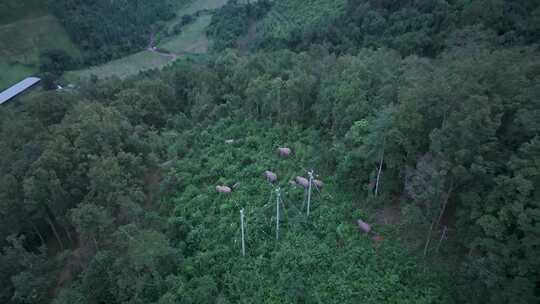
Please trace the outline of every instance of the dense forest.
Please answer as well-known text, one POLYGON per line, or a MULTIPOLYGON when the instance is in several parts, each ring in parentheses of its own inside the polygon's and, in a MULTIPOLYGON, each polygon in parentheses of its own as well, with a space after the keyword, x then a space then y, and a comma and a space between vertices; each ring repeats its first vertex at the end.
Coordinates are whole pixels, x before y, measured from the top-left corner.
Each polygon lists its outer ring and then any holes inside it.
MULTIPOLYGON (((540 299, 540 49, 540 1, 474 0, 438 1, 383 1, 379 0, 311 1, 300 18, 300 0, 242 2, 232 1, 215 12, 207 33, 215 43, 211 55, 178 61, 163 70, 146 72, 128 79, 89 79, 70 91, 37 90, 0 107, 0 303, 104 304, 109 303, 538 303, 540 299), (311 170, 325 185, 303 188, 296 176, 308 177, 311 170), (275 18, 294 18, 295 23, 274 31, 275 18), (277 180, 263 176, 267 170, 277 173, 277 180), (277 154, 280 147, 291 148, 291 154, 277 154), (226 187, 229 191, 216 191, 216 186, 226 187), (372 225, 366 234, 365 223, 372 225)), ((122 12, 125 8, 143 1, 108 1, 107 15, 118 17, 98 25, 87 6, 106 2, 97 1, 78 6, 81 37, 93 48, 110 38, 115 46, 143 43, 119 39, 104 28, 147 26, 168 17, 161 7, 166 1, 147 3, 156 10, 145 10, 140 25, 122 12)), ((69 1, 58 1, 59 14, 70 18, 69 1)))
POLYGON ((48 2, 52 10, 64 25, 71 37, 83 52, 82 63, 87 65, 101 63, 124 55, 147 46, 153 33, 163 26, 163 22, 172 19, 175 15, 174 8, 188 1, 158 0, 149 1, 139 0, 119 1, 101 0, 94 1, 74 0, 52 0, 48 2))

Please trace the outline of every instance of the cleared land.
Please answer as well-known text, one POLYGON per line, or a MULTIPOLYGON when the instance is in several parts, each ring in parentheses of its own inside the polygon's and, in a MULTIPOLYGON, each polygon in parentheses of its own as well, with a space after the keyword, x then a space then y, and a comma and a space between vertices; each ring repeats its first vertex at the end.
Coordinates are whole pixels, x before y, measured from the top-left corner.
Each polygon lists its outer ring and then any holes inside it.
POLYGON ((139 72, 156 68, 161 68, 171 63, 170 58, 148 51, 143 51, 129 56, 114 60, 102 65, 88 68, 82 70, 67 72, 64 77, 69 81, 77 81, 94 75, 100 78, 104 78, 116 76, 122 78, 139 73, 139 72))
MULTIPOLYGON (((69 81, 77 81, 94 75, 101 78, 113 77, 114 76, 124 78, 138 73, 144 71, 162 68, 174 62, 171 57, 152 52, 145 50, 126 57, 111 61, 105 64, 76 71, 72 71, 65 74, 65 78, 69 81)), ((208 49, 208 40, 205 33, 206 28, 210 22, 212 16, 201 16, 192 24, 186 26, 182 32, 164 43, 158 45, 159 48, 179 55, 176 59, 183 58, 182 54, 196 54, 205 53, 208 49)))
POLYGON ((0 56, 10 62, 15 62, 27 65, 36 65, 39 61, 39 53, 45 50, 58 49, 62 49, 73 55, 78 54, 78 49, 71 41, 66 32, 57 19, 49 15, 40 17, 27 19, 0 26, 0 39, 2 43, 0 47, 0 56))
POLYGON ((189 4, 181 8, 177 11, 177 18, 180 19, 184 15, 189 15, 205 9, 214 9, 219 8, 226 4, 228 0, 194 0, 189 4))
POLYGON ((37 69, 19 64, 11 64, 4 62, 0 60, 0 91, 2 91, 21 80, 25 78, 29 75, 35 74, 37 69))
POLYGON ((18 21, 23 19, 40 17, 48 14, 47 5, 47 1, 43 0, 2 0, 0 3, 0 25, 6 24, 18 21))
POLYGON ((39 54, 44 51, 48 50, 61 49, 74 56, 79 56, 79 51, 76 45, 72 43, 67 33, 56 18, 50 15, 45 15, 34 18, 27 18, 16 22, 0 25, 0 65, 2 73, 0 77, 0 89, 7 87, 25 77, 30 76, 38 71, 39 63, 39 54))
POLYGON ((186 26, 180 34, 175 36, 170 39, 165 41, 158 46, 171 52, 182 54, 183 53, 194 53, 198 54, 207 52, 209 43, 206 33, 206 29, 211 21, 211 15, 202 15, 192 24, 186 26))
MULTIPOLYGON (((112 61, 105 64, 76 71, 72 71, 65 74, 65 78, 69 81, 76 81, 94 75, 101 78, 116 76, 122 78, 137 74, 137 73, 153 69, 160 69, 172 63, 171 57, 161 55, 146 50, 112 61)), ((159 48, 180 55, 175 58, 178 59, 183 58, 183 55, 196 54, 202 54, 208 51, 209 42, 206 33, 206 29, 211 21, 211 15, 202 15, 193 23, 184 27, 180 34, 168 38, 156 46, 159 48)), ((179 9, 177 13, 177 18, 169 22, 171 26, 181 20, 182 16, 193 14, 199 11, 207 9, 215 9, 220 7, 227 3, 227 0, 195 0, 179 9)))

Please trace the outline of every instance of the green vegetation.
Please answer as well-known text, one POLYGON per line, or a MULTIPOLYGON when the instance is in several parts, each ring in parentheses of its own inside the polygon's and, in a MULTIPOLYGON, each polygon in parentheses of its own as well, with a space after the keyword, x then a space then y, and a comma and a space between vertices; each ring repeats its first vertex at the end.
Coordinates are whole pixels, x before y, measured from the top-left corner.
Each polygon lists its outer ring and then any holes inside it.
POLYGON ((187 25, 181 33, 170 38, 158 45, 160 49, 177 54, 175 59, 169 55, 154 53, 147 50, 115 60, 113 60, 105 64, 82 69, 77 71, 69 71, 63 76, 68 80, 77 82, 81 80, 88 79, 93 75, 101 78, 114 77, 127 78, 125 77, 136 75, 142 72, 154 69, 161 69, 169 65, 177 58, 181 58, 187 55, 192 54, 205 53, 208 48, 208 40, 205 34, 205 30, 211 18, 208 16, 200 16, 193 24, 187 25))
POLYGON ((171 52, 180 54, 187 53, 207 53, 209 42, 206 36, 206 29, 210 23, 212 18, 208 15, 199 16, 192 24, 187 25, 182 29, 181 33, 170 38, 162 42, 159 47, 171 52))
MULTIPOLYGON (((181 32, 169 36, 167 35, 159 40, 157 45, 162 51, 171 52, 171 56, 166 56, 150 52, 146 50, 114 60, 108 62, 101 65, 93 66, 74 71, 70 71, 65 74, 65 78, 70 81, 76 81, 87 79, 93 75, 99 78, 116 77, 124 78, 130 76, 136 75, 142 72, 154 69, 161 69, 166 66, 170 65, 175 58, 181 58, 186 55, 195 54, 206 53, 210 43, 206 35, 206 29, 211 20, 210 15, 202 15, 197 17, 193 23, 184 26, 181 32)), ((225 3, 225 1, 208 0, 210 1, 193 1, 187 2, 175 13, 178 17, 194 14, 200 11, 219 7, 225 3)), ((176 18, 167 22, 171 27, 182 18, 176 18)))
POLYGON ((273 8, 268 15, 264 18, 262 26, 264 32, 269 38, 278 39, 288 39, 292 33, 300 31, 307 27, 318 27, 331 22, 338 17, 344 12, 347 0, 278 0, 274 1, 273 8))
POLYGON ((41 62, 40 56, 44 53, 51 50, 63 50, 73 57, 77 58, 79 54, 78 48, 72 43, 64 29, 54 17, 46 14, 45 16, 25 19, 4 25, 0 25, 0 40, 3 42, 0 45, 0 64, 3 68, 2 70, 3 74, 0 79, 0 88, 4 88, 30 75, 38 73, 41 62))
POLYGON ((147 51, 144 51, 115 60, 113 60, 105 64, 82 69, 80 70, 67 72, 64 76, 67 80, 78 82, 81 80, 88 79, 93 75, 100 78, 117 77, 124 78, 130 76, 136 75, 141 72, 155 69, 159 69, 171 63, 171 58, 169 57, 147 51))
POLYGON ((60 49, 64 50, 72 55, 76 56, 78 51, 76 47, 69 39, 64 30, 53 16, 45 16, 37 18, 24 20, 6 25, 0 26, 0 38, 3 42, 0 48, 0 56, 5 60, 9 62, 22 64, 30 66, 39 66, 39 55, 45 51, 60 49))
MULTIPOLYGON (((223 50, 227 48, 231 48, 241 44, 240 38, 249 34, 250 28, 253 33, 255 24, 267 14, 271 7, 271 2, 267 1, 258 1, 254 3, 242 3, 238 1, 229 1, 229 3, 218 10, 213 16, 212 21, 208 28, 208 35, 213 41, 213 49, 218 50, 223 50)), ((253 47, 255 41, 247 41, 252 45, 247 45, 243 48, 249 47, 253 47)))
POLYGON ((0 4, 0 25, 6 24, 18 21, 24 19, 28 19, 40 17, 44 16, 48 14, 47 5, 46 1, 38 0, 3 0, 0 4))
POLYGON ((199 0, 190 2, 189 1, 189 5, 185 5, 184 7, 180 7, 178 11, 177 12, 177 16, 180 16, 193 14, 203 10, 211 10, 220 8, 228 2, 228 0, 199 0))
POLYGON ((18 64, 11 64, 0 61, 0 69, 3 73, 0 73, 0 91, 5 89, 23 79, 35 73, 37 69, 18 64))
POLYGON ((106 62, 147 46, 149 42, 151 34, 160 28, 160 21, 169 20, 174 17, 174 8, 177 3, 169 0, 144 1, 140 0, 126 1, 116 1, 102 0, 98 1, 68 0, 49 1, 54 12, 59 18, 73 39, 82 50, 85 64, 94 64, 106 62))
MULTIPOLYGON (((183 42, 163 36, 163 45, 180 52, 199 40, 206 23, 216 44, 205 60, 175 60, 147 51, 144 56, 160 56, 162 69, 149 70, 134 77, 100 79, 104 75, 120 75, 129 60, 96 72, 98 77, 74 73, 69 77, 81 77, 80 86, 75 90, 37 91, 0 106, 0 302, 9 304, 194 303, 539 303, 540 263, 538 259, 540 230, 540 54, 536 31, 540 1, 469 0, 465 1, 384 1, 350 0, 336 18, 302 18, 319 21, 281 38, 271 38, 261 26, 279 6, 254 12, 265 5, 230 3, 209 17, 204 14, 180 27, 180 35, 193 40, 183 42), (310 192, 292 181, 297 176, 307 176, 310 169, 325 183, 310 192), (257 40, 250 52, 232 49, 244 35, 257 40), (277 155, 277 147, 289 147, 294 152, 287 157, 277 155), (268 169, 278 174, 273 185, 262 174, 268 169), (244 215, 245 257, 242 253, 241 209, 244 215), (358 228, 358 219, 372 225, 369 234, 358 228), (230 187, 231 193, 219 193, 217 185, 230 187), (284 203, 280 207, 276 187, 284 203)), ((40 53, 40 67, 55 72, 73 63, 62 51, 40 53)), ((142 69, 139 58, 133 58, 133 74, 142 69)), ((296 1, 273 4, 296 9, 296 1)), ((314 11, 330 9, 321 3, 314 11)), ((304 16, 316 16, 307 9, 304 16)))

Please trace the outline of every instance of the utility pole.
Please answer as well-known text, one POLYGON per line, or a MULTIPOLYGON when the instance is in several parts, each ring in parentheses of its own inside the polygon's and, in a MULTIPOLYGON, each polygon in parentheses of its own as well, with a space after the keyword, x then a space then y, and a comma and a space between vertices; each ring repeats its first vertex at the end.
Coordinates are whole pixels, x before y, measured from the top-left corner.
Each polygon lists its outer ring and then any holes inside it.
POLYGON ((241 233, 242 251, 242 256, 245 256, 245 240, 244 223, 244 209, 242 209, 240 210, 241 228, 241 233))
POLYGON ((313 177, 313 172, 312 170, 308 172, 309 178, 308 194, 307 203, 307 217, 309 217, 310 211, 310 202, 312 189, 313 177))
POLYGON ((377 175, 376 181, 375 192, 375 196, 377 196, 379 191, 380 178, 382 170, 384 160, 385 142, 385 138, 383 138, 383 142, 381 155, 380 162, 377 175))
POLYGON ((279 205, 280 201, 280 189, 279 187, 275 190, 276 192, 276 241, 279 240, 279 231, 280 213, 280 209, 279 205))

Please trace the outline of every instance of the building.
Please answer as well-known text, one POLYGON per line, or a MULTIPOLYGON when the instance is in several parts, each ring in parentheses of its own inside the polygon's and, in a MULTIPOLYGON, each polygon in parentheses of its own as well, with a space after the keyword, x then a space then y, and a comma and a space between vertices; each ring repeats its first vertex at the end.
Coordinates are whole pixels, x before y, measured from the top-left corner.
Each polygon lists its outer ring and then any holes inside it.
POLYGON ((12 86, 4 91, 0 93, 0 104, 2 104, 8 101, 27 90, 33 86, 41 81, 41 79, 36 77, 29 77, 12 86))

